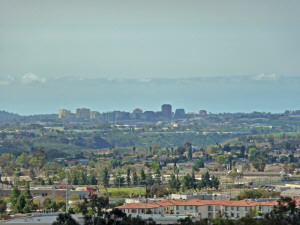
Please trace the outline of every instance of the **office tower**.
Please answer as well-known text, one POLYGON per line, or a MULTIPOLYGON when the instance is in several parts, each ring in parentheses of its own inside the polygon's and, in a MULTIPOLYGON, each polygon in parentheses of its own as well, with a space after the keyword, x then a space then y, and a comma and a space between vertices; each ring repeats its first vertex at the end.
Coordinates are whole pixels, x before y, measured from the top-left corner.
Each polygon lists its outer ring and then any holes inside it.
POLYGON ((146 111, 143 113, 143 117, 142 118, 147 121, 154 121, 155 119, 155 112, 153 111, 146 111))
POLYGON ((169 104, 163 104, 161 108, 162 108, 162 118, 165 120, 171 120, 172 118, 172 106, 169 104))
POLYGON ((185 117, 185 110, 183 109, 176 109, 175 114, 175 119, 184 119, 185 117))
POLYGON ((84 108, 78 108, 76 111, 76 118, 78 119, 89 120, 90 118, 90 109, 84 108))
POLYGON ((58 118, 61 119, 66 118, 70 118, 71 116, 71 111, 69 110, 64 109, 60 109, 58 113, 58 118))
POLYGON ((95 111, 91 111, 90 114, 90 118, 91 120, 95 119, 99 119, 101 115, 99 112, 95 111))

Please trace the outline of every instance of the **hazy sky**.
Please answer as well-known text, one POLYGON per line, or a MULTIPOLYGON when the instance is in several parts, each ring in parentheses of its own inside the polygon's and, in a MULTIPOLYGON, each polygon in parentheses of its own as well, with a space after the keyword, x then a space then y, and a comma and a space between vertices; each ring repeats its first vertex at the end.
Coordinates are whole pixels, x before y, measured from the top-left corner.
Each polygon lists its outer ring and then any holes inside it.
POLYGON ((54 0, 44 1, 0 0, 0 109, 22 114, 55 113, 61 108, 74 110, 78 107, 88 107, 96 111, 129 110, 139 106, 145 110, 159 110, 162 103, 171 103, 174 108, 184 108, 188 111, 197 111, 205 109, 211 112, 262 111, 280 112, 286 109, 300 109, 300 76, 299 72, 300 60, 300 0, 281 1, 274 0, 224 1, 177 1, 173 0, 155 1, 74 1, 54 0))

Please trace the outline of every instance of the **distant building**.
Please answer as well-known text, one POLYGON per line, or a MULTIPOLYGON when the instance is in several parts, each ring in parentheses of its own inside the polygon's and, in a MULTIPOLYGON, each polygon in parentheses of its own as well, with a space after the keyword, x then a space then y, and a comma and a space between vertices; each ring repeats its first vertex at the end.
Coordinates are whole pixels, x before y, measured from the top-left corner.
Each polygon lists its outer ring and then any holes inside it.
POLYGON ((119 111, 115 111, 113 112, 115 117, 115 121, 119 121, 126 120, 130 119, 130 113, 128 112, 119 111))
POLYGON ((115 122, 115 116, 114 112, 106 112, 108 113, 103 113, 104 120, 107 122, 115 122))
POLYGON ((165 120, 169 120, 172 119, 172 106, 169 104, 163 104, 161 108, 162 110, 161 109, 162 114, 162 118, 165 120))
POLYGON ((206 116, 207 115, 207 111, 205 110, 200 110, 199 113, 200 116, 206 116))
POLYGON ((160 111, 156 112, 155 111, 155 116, 156 120, 163 120, 164 118, 162 116, 162 112, 160 111))
POLYGON ((134 109, 132 114, 131 115, 131 119, 137 120, 141 119, 141 118, 143 111, 141 109, 137 108, 135 109, 134 109))
POLYGON ((185 118, 185 110, 183 109, 176 109, 175 114, 175 119, 181 119, 185 118))
POLYGON ((138 108, 137 108, 133 110, 133 113, 139 114, 143 113, 142 109, 138 108))
MULTIPOLYGON (((248 215, 253 209, 262 214, 265 214, 271 211, 279 203, 275 200, 271 201, 267 201, 239 200, 241 201, 235 200, 220 199, 214 200, 202 200, 195 198, 192 199, 167 199, 144 202, 137 201, 139 202, 126 203, 116 208, 124 212, 128 216, 136 217, 139 216, 144 219, 148 219, 150 217, 158 224, 176 224, 179 218, 184 218, 190 216, 194 221, 198 221, 202 219, 212 219, 219 216, 220 212, 224 213, 225 216, 235 220, 248 215)), ((300 203, 300 198, 295 199, 297 207, 300 203)))
POLYGON ((145 111, 143 114, 143 119, 147 121, 154 121, 155 119, 155 112, 153 111, 145 111))
POLYGON ((71 111, 69 110, 64 109, 60 109, 58 113, 58 118, 61 119, 66 118, 70 118, 71 116, 71 111))
POLYGON ((91 120, 100 118, 101 114, 99 112, 95 111, 91 111, 90 114, 90 118, 91 120))
POLYGON ((84 108, 78 108, 76 111, 76 118, 78 119, 89 120, 90 118, 90 109, 84 108))

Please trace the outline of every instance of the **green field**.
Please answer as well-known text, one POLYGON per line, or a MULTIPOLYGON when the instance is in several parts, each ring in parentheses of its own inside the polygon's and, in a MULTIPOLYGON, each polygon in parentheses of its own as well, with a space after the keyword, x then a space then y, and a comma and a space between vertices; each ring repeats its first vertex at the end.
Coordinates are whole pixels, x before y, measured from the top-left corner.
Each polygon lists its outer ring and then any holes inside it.
MULTIPOLYGON (((113 198, 126 197, 137 196, 141 195, 145 195, 146 194, 146 190, 145 187, 137 187, 129 188, 124 187, 120 188, 108 188, 108 192, 109 196, 113 198)), ((100 188, 99 191, 104 193, 107 191, 103 188, 100 188)))

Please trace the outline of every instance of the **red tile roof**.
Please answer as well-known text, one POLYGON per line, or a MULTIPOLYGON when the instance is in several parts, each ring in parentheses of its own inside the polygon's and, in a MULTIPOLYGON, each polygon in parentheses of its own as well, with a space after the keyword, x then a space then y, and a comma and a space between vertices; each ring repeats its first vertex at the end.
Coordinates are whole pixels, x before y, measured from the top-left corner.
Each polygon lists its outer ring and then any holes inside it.
POLYGON ((125 204, 121 206, 116 207, 116 208, 121 209, 148 209, 159 208, 160 206, 156 204, 150 203, 127 203, 129 204, 125 204))
MULTIPOLYGON (((274 201, 260 202, 248 200, 228 200, 224 199, 220 200, 201 200, 197 199, 183 200, 168 199, 164 199, 164 200, 152 202, 153 203, 131 203, 125 204, 115 208, 122 209, 145 209, 158 208, 162 206, 199 206, 212 205, 233 206, 248 207, 246 206, 252 207, 261 205, 264 206, 273 206, 278 204, 276 200, 274 201)), ((298 206, 299 203, 300 205, 300 197, 299 199, 295 199, 298 206)))

